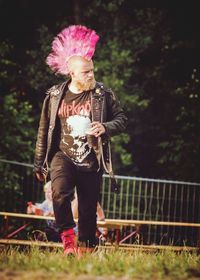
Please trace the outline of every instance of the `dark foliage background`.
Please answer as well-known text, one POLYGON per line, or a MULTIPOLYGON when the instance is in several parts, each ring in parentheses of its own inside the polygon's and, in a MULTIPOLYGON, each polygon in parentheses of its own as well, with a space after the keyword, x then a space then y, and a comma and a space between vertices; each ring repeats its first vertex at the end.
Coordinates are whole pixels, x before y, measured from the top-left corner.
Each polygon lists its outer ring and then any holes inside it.
POLYGON ((200 181, 199 167, 200 163, 200 113, 199 109, 200 101, 199 73, 200 67, 200 38, 199 33, 200 19, 198 11, 191 1, 188 7, 176 0, 172 4, 161 8, 155 5, 154 1, 149 1, 153 7, 145 7, 141 1, 127 0, 105 1, 101 0, 93 1, 86 0, 66 1, 0 0, 0 24, 1 28, 0 57, 0 153, 2 158, 32 163, 40 110, 46 89, 55 83, 63 81, 66 77, 56 77, 45 64, 45 59, 50 50, 52 39, 61 29, 71 24, 82 24, 95 29, 101 38, 98 44, 94 58, 96 78, 115 91, 119 97, 129 119, 129 124, 126 133, 113 138, 114 165, 116 173, 124 175, 195 181, 200 181))

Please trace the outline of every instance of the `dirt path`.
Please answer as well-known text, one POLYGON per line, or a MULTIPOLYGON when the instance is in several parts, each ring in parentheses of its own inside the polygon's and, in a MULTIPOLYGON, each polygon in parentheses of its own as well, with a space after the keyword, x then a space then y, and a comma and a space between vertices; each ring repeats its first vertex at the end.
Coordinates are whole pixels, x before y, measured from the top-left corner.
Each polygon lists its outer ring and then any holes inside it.
MULTIPOLYGON (((126 277, 106 276, 99 276, 81 275, 77 275, 79 276, 74 275, 70 275, 66 273, 52 273, 41 271, 17 271, 8 270, 4 271, 0 271, 0 279, 3 280, 130 280, 131 278, 126 277)), ((138 279, 133 279, 136 280, 138 279)))

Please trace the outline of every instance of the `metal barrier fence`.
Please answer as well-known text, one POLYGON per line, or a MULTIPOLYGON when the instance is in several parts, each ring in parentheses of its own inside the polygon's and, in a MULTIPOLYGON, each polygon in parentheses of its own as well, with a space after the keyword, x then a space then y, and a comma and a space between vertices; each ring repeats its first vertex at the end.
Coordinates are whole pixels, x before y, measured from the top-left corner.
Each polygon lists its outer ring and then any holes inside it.
MULTIPOLYGON (((101 195, 101 204, 104 210, 106 218, 121 219, 148 220, 177 222, 200 223, 200 183, 174 181, 122 176, 116 176, 118 182, 121 186, 120 193, 116 194, 111 191, 110 181, 108 176, 104 174, 101 195)), ((10 161, 0 159, 0 174, 1 178, 0 185, 0 211, 21 212, 26 212, 27 201, 38 202, 43 201, 44 197, 42 184, 37 181, 33 175, 33 165, 10 161)), ((144 244, 156 244, 179 245, 197 246, 198 232, 198 228, 188 227, 182 227, 149 225, 147 226, 142 226, 141 230, 144 244)), ((126 234, 132 230, 131 228, 126 228, 126 234)), ((127 242, 136 242, 133 237, 127 242)))

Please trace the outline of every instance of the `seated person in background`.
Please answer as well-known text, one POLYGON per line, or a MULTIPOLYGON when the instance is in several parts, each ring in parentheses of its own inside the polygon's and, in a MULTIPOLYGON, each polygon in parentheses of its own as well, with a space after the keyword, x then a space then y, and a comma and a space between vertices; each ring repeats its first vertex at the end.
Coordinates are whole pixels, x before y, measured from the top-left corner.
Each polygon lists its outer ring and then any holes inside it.
POLYGON ((44 189, 45 199, 42 203, 31 204, 33 203, 29 202, 28 201, 27 214, 32 214, 48 216, 54 216, 53 206, 52 201, 52 194, 51 185, 51 181, 48 181, 44 186, 43 191, 44 189))
MULTIPOLYGON (((54 216, 53 205, 52 200, 52 196, 51 181, 48 181, 44 186, 45 200, 41 203, 31 204, 33 203, 29 202, 28 201, 27 214, 33 214, 47 216, 54 216)), ((60 236, 56 227, 55 221, 51 220, 46 220, 47 224, 47 227, 45 228, 45 232, 47 240, 50 241, 61 242, 60 236)), ((78 204, 77 195, 76 190, 73 198, 71 202, 72 206, 72 211, 74 219, 78 219, 78 204)), ((97 230, 96 234, 99 239, 103 241, 105 241, 105 239, 108 233, 108 229, 106 228, 97 228, 97 230)), ((99 202, 98 201, 97 208, 97 220, 99 221, 103 221, 105 220, 105 216, 102 208, 99 202)), ((78 232, 78 227, 76 226, 74 230, 75 230, 76 235, 78 232)))
MULTIPOLYGON (((32 204, 32 202, 28 202, 27 213, 27 214, 31 214, 47 216, 54 216, 53 205, 52 200, 52 196, 51 181, 48 181, 44 186, 44 188, 45 200, 41 203, 32 204)), ((43 239, 45 239, 44 236, 45 233, 46 240, 50 241, 61 242, 60 236, 56 227, 55 222, 56 221, 50 220, 46 220, 47 226, 44 230, 44 233, 43 232, 38 230, 37 232, 37 236, 36 238, 40 240, 43 239)))

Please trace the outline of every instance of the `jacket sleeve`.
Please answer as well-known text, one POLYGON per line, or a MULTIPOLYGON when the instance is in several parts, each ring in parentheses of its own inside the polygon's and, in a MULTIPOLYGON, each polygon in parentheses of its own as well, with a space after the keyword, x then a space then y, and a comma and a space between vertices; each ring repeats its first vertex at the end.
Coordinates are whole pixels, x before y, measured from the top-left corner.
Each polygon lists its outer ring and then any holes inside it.
POLYGON ((106 92, 106 97, 107 117, 107 121, 103 123, 104 126, 106 130, 106 134, 110 137, 118 134, 122 132, 126 129, 127 123, 127 118, 124 113, 123 109, 121 107, 119 102, 114 94, 111 90, 110 90, 106 92))
POLYGON ((45 159, 47 151, 47 143, 49 124, 49 118, 50 114, 49 113, 49 109, 50 95, 48 94, 44 100, 41 113, 38 131, 36 144, 34 162, 34 171, 37 172, 42 172, 45 159))

